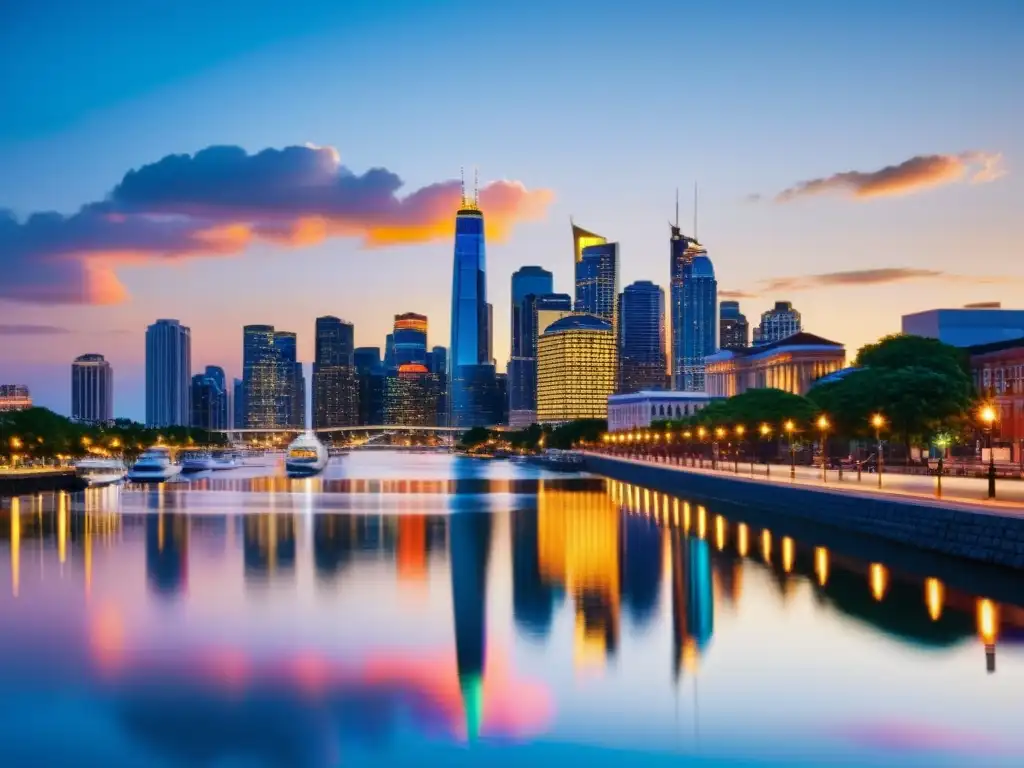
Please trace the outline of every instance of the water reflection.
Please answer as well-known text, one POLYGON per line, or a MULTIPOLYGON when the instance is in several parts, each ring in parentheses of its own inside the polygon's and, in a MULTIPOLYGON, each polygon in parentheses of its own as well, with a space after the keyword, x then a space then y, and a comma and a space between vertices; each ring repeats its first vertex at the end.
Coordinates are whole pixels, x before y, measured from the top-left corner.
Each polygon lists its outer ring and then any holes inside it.
MULTIPOLYGON (((800 669, 810 635, 878 661, 896 648, 904 660, 924 651, 937 679, 955 679, 962 688, 1000 668, 994 682, 1024 667, 1017 648, 1024 637, 1024 609, 925 575, 909 575, 894 563, 864 560, 702 503, 592 478, 490 477, 474 468, 446 481, 327 479, 316 487, 281 485, 281 478, 246 478, 247 491, 218 488, 212 478, 187 486, 8 499, 0 512, 0 555, 8 558, 10 585, 0 596, 0 691, 40 712, 72 699, 77 705, 56 715, 58 727, 87 716, 99 720, 82 754, 109 764, 259 762, 278 765, 332 765, 358 751, 412 760, 429 745, 551 742, 594 743, 632 750, 702 752, 708 759, 786 753, 790 763, 842 749, 901 763, 899 751, 883 745, 862 689, 844 673, 846 658, 807 660, 814 674, 797 680, 772 668, 800 669), (693 716, 702 697, 701 740, 681 741, 674 693, 691 685, 693 716), (820 686, 829 696, 805 711, 800 697, 779 698, 790 685, 807 695, 820 686), (736 740, 734 707, 760 726, 736 740), (318 495, 339 482, 347 501, 318 495), (369 503, 338 511, 356 495, 369 503), (741 709, 759 701, 757 714, 741 709)), ((934 687, 932 696, 948 696, 949 717, 938 711, 900 733, 945 732, 957 724, 956 686, 934 687)), ((0 757, 9 763, 27 736, 10 721, 1 731, 0 757)), ((35 747, 36 765, 74 762, 42 739, 35 747)), ((882 695, 921 683, 889 666, 882 695)), ((992 726, 1004 743, 1020 746, 1013 729, 992 726)))

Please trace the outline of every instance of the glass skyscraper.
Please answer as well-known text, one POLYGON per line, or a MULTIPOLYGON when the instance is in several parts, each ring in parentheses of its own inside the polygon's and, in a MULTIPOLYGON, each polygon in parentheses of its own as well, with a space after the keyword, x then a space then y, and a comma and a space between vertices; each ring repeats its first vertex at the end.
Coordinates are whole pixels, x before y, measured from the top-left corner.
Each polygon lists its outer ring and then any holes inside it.
POLYGON ((278 355, 275 346, 275 334, 273 326, 265 325, 248 325, 243 327, 243 387, 246 428, 280 428, 278 404, 280 366, 278 364, 278 355))
POLYGON ((553 278, 550 272, 538 266, 523 266, 511 276, 511 351, 507 372, 509 423, 514 426, 528 426, 536 420, 536 334, 534 318, 536 297, 552 294, 553 288, 553 278))
POLYGON ((192 407, 191 426, 211 430, 228 428, 228 395, 224 388, 224 374, 222 368, 210 366, 205 371, 192 377, 192 407))
POLYGON ((484 216, 475 203, 463 199, 463 204, 456 216, 453 275, 451 326, 451 341, 449 349, 449 392, 450 424, 457 427, 490 426, 496 421, 493 411, 495 380, 495 369, 490 359, 489 314, 486 293, 486 272, 484 216))
POLYGON ((705 386, 705 358, 716 352, 717 284, 712 263, 703 247, 694 239, 681 234, 679 227, 672 225, 670 243, 671 305, 672 325, 671 363, 672 389, 684 391, 703 391, 705 386))
POLYGON ((667 381, 667 370, 665 354, 665 302, 663 289, 649 281, 638 281, 626 287, 619 298, 618 354, 619 358, 619 370, 618 393, 664 389, 667 381))
POLYGON ((581 257, 575 266, 575 311, 590 314, 606 320, 612 324, 613 328, 617 327, 617 299, 619 292, 619 251, 617 243, 603 243, 583 248, 581 257))
POLYGON ((746 316, 741 313, 739 302, 722 300, 719 306, 719 330, 720 336, 719 343, 720 349, 743 349, 749 345, 749 326, 746 316))
POLYGON ((384 424, 386 371, 381 358, 381 349, 377 347, 360 347, 355 349, 354 358, 358 384, 358 425, 376 426, 384 424))
POLYGON ((113 379, 112 368, 101 354, 85 354, 75 358, 72 364, 72 418, 77 421, 88 423, 106 423, 113 420, 113 379))
POLYGON ((428 321, 425 315, 410 312, 394 316, 394 321, 392 338, 394 349, 394 359, 395 365, 414 364, 425 365, 427 361, 427 339, 428 321))
POLYGON ((607 243, 606 238, 597 234, 584 229, 578 226, 570 219, 573 240, 574 258, 574 265, 581 260, 583 249, 589 246, 603 244, 607 243))
POLYGON ((315 320, 315 355, 313 364, 312 401, 312 424, 314 429, 330 427, 351 426, 358 424, 358 384, 354 361, 354 326, 334 316, 323 316, 315 320))
POLYGON ((148 327, 146 333, 146 425, 150 427, 187 426, 191 419, 190 395, 191 361, 190 329, 174 319, 160 319, 148 327))
POLYGON ((298 428, 305 428, 305 380, 301 363, 297 359, 297 337, 294 332, 278 331, 274 333, 274 345, 277 355, 278 371, 277 425, 298 428))

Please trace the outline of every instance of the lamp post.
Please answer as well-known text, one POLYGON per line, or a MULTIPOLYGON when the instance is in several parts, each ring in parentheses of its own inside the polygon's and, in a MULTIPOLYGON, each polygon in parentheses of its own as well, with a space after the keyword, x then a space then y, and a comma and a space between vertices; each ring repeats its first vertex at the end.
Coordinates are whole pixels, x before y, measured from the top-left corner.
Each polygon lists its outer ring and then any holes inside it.
POLYGON ((795 480, 795 453, 793 441, 793 433, 795 429, 795 423, 791 420, 787 420, 784 424, 784 429, 787 434, 790 455, 791 459, 790 470, 790 478, 795 480))
POLYGON ((720 460, 721 441, 724 437, 727 431, 722 427, 717 427, 715 430, 715 437, 716 439, 713 448, 713 468, 717 468, 717 465, 720 460))
POLYGON ((881 430, 885 425, 885 418, 881 413, 875 413, 871 419, 871 423, 875 431, 877 456, 877 484, 880 489, 882 486, 882 477, 884 466, 884 459, 882 445, 880 437, 881 430))
POLYGON ((700 467, 703 468, 703 441, 706 434, 706 430, 703 426, 699 426, 697 432, 698 436, 701 446, 699 453, 700 467))
MULTIPOLYGON (((768 439, 771 433, 771 429, 769 425, 765 423, 762 423, 759 429, 762 439, 768 439)), ((770 464, 768 454, 765 452, 766 477, 770 477, 770 464)))
POLYGON ((992 433, 994 424, 997 418, 996 412, 993 406, 989 405, 985 405, 981 411, 981 420, 986 425, 985 429, 987 436, 987 440, 989 452, 988 481, 988 498, 993 499, 996 495, 996 473, 994 461, 994 455, 992 433))
POLYGON ((823 482, 827 482, 827 463, 828 459, 827 440, 827 433, 830 425, 826 416, 823 414, 818 417, 816 424, 821 432, 821 448, 822 470, 822 476, 823 482))
MULTIPOLYGON (((738 474, 739 455, 741 450, 743 438, 745 433, 745 427, 742 425, 736 425, 735 430, 737 437, 737 446, 735 454, 735 472, 738 474)), ((753 474, 753 461, 751 461, 751 474, 753 474)))

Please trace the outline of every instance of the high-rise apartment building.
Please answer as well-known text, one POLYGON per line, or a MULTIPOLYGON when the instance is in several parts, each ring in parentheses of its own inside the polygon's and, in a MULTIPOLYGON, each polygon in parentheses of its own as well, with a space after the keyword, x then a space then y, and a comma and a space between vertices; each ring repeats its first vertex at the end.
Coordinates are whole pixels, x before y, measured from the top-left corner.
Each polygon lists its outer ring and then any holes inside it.
MULTIPOLYGON (((312 377, 312 424, 314 429, 355 425, 359 423, 359 385, 355 366, 354 326, 336 317, 325 316, 315 319, 315 352, 312 377)), ((379 349, 376 358, 379 366, 379 349)))
POLYGON ((31 408, 33 404, 28 386, 11 384, 0 384, 0 412, 10 412, 24 410, 31 408))
POLYGON ((713 265, 704 247, 695 239, 683 235, 678 226, 671 226, 670 246, 671 357, 672 389, 686 391, 704 391, 705 358, 716 352, 717 288, 713 265))
POLYGON ((762 345, 779 341, 802 331, 802 322, 800 313, 794 309, 791 302, 785 301, 777 301, 772 309, 762 313, 759 326, 753 330, 753 345, 762 345))
POLYGON ((191 419, 191 343, 190 329, 175 319, 160 319, 146 329, 146 425, 150 427, 187 426, 191 419))
POLYGON ((439 377, 429 371, 425 365, 414 363, 407 363, 400 366, 398 370, 387 375, 385 382, 384 413, 383 423, 390 425, 436 426, 441 385, 439 377))
POLYGON ((558 423, 578 419, 607 418, 607 397, 614 393, 616 382, 616 344, 615 333, 610 322, 592 315, 572 314, 552 323, 540 337, 538 345, 538 359, 537 417, 539 423, 558 423))
POLYGON ((228 425, 228 394, 225 388, 225 379, 223 369, 215 366, 208 366, 204 373, 193 375, 191 383, 191 399, 192 405, 191 426, 209 430, 226 429, 228 425))
POLYGON ((279 420, 280 367, 278 363, 278 355, 274 339, 275 333, 273 325, 248 325, 243 328, 243 390, 245 413, 244 426, 248 428, 271 429, 283 426, 279 420))
POLYGON ((507 378, 509 422, 512 426, 528 426, 536 420, 536 350, 535 309, 537 297, 549 295, 553 292, 553 278, 551 272, 537 266, 523 266, 511 276, 511 352, 507 370, 507 378))
POLYGON ((721 349, 742 349, 749 346, 749 325, 746 317, 740 310, 739 301, 722 300, 719 306, 719 345, 721 349))
POLYGON ((475 200, 469 202, 463 194, 462 204, 456 215, 454 252, 451 326, 451 342, 449 348, 449 395, 450 425, 460 427, 489 426, 495 423, 493 408, 495 371, 491 356, 490 325, 486 289, 486 267, 484 217, 475 200))
POLYGON ((305 380, 302 366, 297 357, 297 336, 294 332, 274 331, 274 344, 278 366, 277 425, 282 426, 303 429, 305 425, 305 380))
POLYGON ((107 423, 113 421, 113 375, 111 366, 102 355, 89 353, 76 357, 72 364, 71 379, 72 402, 71 413, 74 420, 86 423, 107 423))
POLYGON ((618 324, 618 392, 623 393, 665 389, 667 382, 667 371, 665 349, 665 299, 663 289, 649 281, 638 281, 626 287, 619 298, 618 324))
POLYGON ((575 311, 600 317, 610 322, 617 329, 617 300, 619 293, 619 248, 617 243, 603 243, 589 246, 583 248, 581 257, 575 268, 575 311))
POLYGON ((425 366, 427 359, 427 342, 428 320, 425 315, 410 312, 394 316, 393 334, 394 358, 395 364, 399 366, 411 363, 425 366))

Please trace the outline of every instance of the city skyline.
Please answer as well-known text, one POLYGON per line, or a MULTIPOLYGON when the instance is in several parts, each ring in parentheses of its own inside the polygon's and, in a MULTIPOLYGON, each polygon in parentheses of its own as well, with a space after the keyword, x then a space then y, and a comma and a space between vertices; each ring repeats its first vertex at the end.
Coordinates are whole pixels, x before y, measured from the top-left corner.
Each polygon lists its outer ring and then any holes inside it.
POLYGON ((552 271, 555 292, 573 292, 567 233, 569 218, 621 245, 622 285, 646 279, 669 291, 663 224, 672 217, 673 189, 701 182, 700 235, 714 260, 720 299, 738 298, 751 320, 781 301, 793 301, 810 330, 846 344, 849 351, 899 328, 901 314, 988 300, 1019 307, 1024 296, 1024 269, 1014 255, 1024 227, 1013 214, 1023 190, 1015 167, 1022 150, 1020 101, 1014 98, 1024 59, 1011 46, 1023 11, 1012 3, 950 4, 940 15, 915 2, 888 9, 880 25, 876 6, 838 9, 793 2, 788 11, 745 4, 742 12, 654 3, 644 9, 586 9, 573 2, 516 10, 473 8, 494 38, 471 72, 451 67, 446 52, 466 5, 456 1, 421 10, 380 3, 349 18, 327 4, 267 16, 246 6, 247 24, 187 26, 195 50, 180 56, 181 22, 199 9, 185 1, 177 17, 146 19, 112 2, 88 17, 71 8, 59 16, 24 7, 0 34, 0 58, 36 75, 3 85, 10 116, 0 127, 0 210, 0 259, 10 277, 0 300, 0 331, 10 383, 27 383, 37 403, 67 414, 70 404, 67 366, 78 354, 101 353, 117 372, 116 416, 144 416, 144 328, 156 318, 173 316, 192 329, 193 374, 212 364, 241 376, 240 328, 256 322, 295 330, 309 380, 315 316, 334 314, 355 323, 357 346, 380 345, 396 312, 413 311, 431 317, 431 345, 448 338, 451 212, 458 199, 457 167, 479 165, 481 204, 490 226, 487 294, 494 299, 493 355, 501 371, 509 357, 509 276, 525 263, 552 271), (52 217, 26 218, 50 210, 70 217, 84 205, 106 225, 139 209, 209 201, 207 196, 171 201, 157 180, 185 155, 210 161, 209 147, 241 147, 220 157, 316 161, 335 169, 338 157, 387 206, 420 201, 413 217, 348 223, 351 237, 304 217, 241 222, 203 208, 211 226, 190 233, 203 247, 181 249, 178 241, 104 240, 110 230, 62 228, 58 234, 101 258, 58 263, 59 279, 38 279, 39 244, 53 242, 52 217), (596 65, 565 58, 563 24, 571 21, 646 73, 641 82, 625 77, 618 57, 596 65), (691 42, 693 59, 715 61, 715 67, 689 71, 668 54, 662 31, 673 24, 702 30, 691 42), (471 131, 452 131, 451 116, 464 108, 468 91, 498 82, 515 98, 484 100, 471 131), (364 55, 389 61, 360 83, 302 75, 345 71, 364 55), (581 127, 577 100, 564 98, 567 87, 580 95, 600 92, 605 120, 581 127), (542 16, 551 23, 536 38, 531 61, 506 56, 542 16), (860 46, 868 34, 882 53, 865 62, 860 46), (406 75, 412 65, 431 87, 411 86, 406 75), (120 64, 133 48, 141 55, 130 73, 120 64), (408 113, 417 114, 417 142, 409 142, 408 113), (703 104, 700 121, 687 112, 692 103, 703 104), (97 297, 120 303, 86 304, 97 297))

